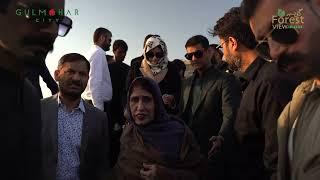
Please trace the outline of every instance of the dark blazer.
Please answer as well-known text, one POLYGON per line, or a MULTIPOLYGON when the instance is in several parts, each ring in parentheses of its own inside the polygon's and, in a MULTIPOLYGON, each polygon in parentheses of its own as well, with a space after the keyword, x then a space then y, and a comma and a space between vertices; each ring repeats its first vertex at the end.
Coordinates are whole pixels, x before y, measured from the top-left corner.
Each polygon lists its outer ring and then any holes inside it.
MULTIPOLYGON (((109 142, 108 121, 106 116, 103 112, 84 102, 85 112, 83 122, 81 142, 80 157, 80 180, 90 180, 103 179, 110 167, 109 162, 109 142)), ((41 101, 42 119, 43 124, 42 131, 43 152, 44 158, 44 172, 46 180, 52 180, 56 179, 57 151, 57 124, 58 108, 57 93, 56 95, 46 98, 41 101)))
POLYGON ((188 106, 187 108, 188 103, 192 97, 192 88, 196 76, 195 73, 190 77, 183 81, 180 106, 180 116, 182 120, 191 119, 189 114, 192 114, 192 123, 187 122, 189 126, 192 130, 200 146, 201 153, 206 156, 211 146, 209 142, 210 137, 219 135, 223 135, 226 143, 230 137, 233 131, 233 126, 236 115, 237 109, 239 106, 241 95, 239 84, 233 75, 222 72, 212 66, 203 76, 203 91, 194 114, 190 113, 188 106))

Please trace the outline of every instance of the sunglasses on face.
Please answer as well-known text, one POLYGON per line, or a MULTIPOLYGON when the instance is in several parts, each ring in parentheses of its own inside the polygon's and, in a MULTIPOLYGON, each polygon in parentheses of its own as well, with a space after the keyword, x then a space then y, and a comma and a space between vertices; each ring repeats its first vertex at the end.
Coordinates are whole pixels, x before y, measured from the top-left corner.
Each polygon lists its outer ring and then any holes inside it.
POLYGON ((196 51, 191 53, 189 53, 185 54, 185 58, 188 60, 192 60, 193 56, 197 58, 201 58, 203 55, 203 51, 199 50, 196 51))
POLYGON ((295 43, 298 39, 299 35, 299 31, 297 29, 293 28, 273 28, 263 39, 263 40, 258 41, 258 43, 257 47, 264 43, 267 43, 269 38, 273 39, 272 40, 277 42, 281 44, 289 45, 295 43))
POLYGON ((20 2, 18 2, 18 7, 21 9, 22 13, 27 20, 39 26, 43 27, 47 27, 51 25, 51 23, 56 23, 58 26, 58 35, 62 37, 66 36, 72 27, 73 22, 69 17, 65 16, 57 15, 57 12, 53 12, 54 10, 47 7, 47 6, 40 4, 27 5, 27 4, 20 2), (33 12, 39 13, 39 14, 40 15, 33 15, 33 12), (40 13, 41 12, 41 13, 45 12, 48 14, 42 15, 40 13))
POLYGON ((150 52, 146 53, 147 60, 148 59, 153 59, 154 56, 159 59, 163 57, 164 57, 164 53, 162 52, 152 53, 154 52, 150 52))

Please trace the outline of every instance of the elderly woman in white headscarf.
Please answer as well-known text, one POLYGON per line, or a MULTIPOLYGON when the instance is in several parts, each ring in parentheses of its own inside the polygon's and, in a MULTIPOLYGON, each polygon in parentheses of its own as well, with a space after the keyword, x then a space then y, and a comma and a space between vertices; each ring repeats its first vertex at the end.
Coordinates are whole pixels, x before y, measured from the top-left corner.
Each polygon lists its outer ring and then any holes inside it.
POLYGON ((132 66, 128 76, 127 88, 135 78, 140 76, 147 77, 151 78, 157 82, 160 88, 162 95, 163 102, 168 113, 172 114, 176 114, 179 101, 180 97, 181 85, 181 80, 177 68, 169 61, 168 56, 167 47, 164 41, 158 36, 151 36, 146 42, 144 50, 144 58, 141 63, 136 63, 135 66, 132 66))

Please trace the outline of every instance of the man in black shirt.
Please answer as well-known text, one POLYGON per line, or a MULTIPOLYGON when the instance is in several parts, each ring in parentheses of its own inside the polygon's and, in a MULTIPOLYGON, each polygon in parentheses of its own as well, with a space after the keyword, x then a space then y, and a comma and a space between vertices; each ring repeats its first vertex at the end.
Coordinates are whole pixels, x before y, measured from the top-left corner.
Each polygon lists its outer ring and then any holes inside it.
POLYGON ((1 142, 0 155, 2 166, 0 173, 0 179, 14 179, 43 180, 42 173, 41 130, 40 99, 35 89, 30 82, 25 79, 24 75, 25 65, 30 64, 36 65, 43 61, 49 51, 53 49, 53 44, 58 33, 59 24, 65 24, 60 26, 62 31, 59 31, 59 35, 63 36, 70 30, 71 24, 67 27, 68 22, 71 23, 71 20, 60 17, 53 17, 62 19, 56 23, 55 19, 50 21, 51 16, 40 16, 42 21, 37 23, 37 17, 35 14, 52 9, 64 9, 64 0, 58 1, 26 0, 0 0, 0 7, 0 81, 2 84, 0 91, 2 98, 0 102, 0 112, 1 116, 0 137, 1 142), (27 9, 33 10, 33 14, 26 14, 27 9))
POLYGON ((218 20, 212 33, 218 36, 222 47, 224 51, 224 57, 230 65, 236 71, 240 71, 240 78, 242 85, 243 96, 237 116, 234 127, 239 148, 239 155, 238 153, 239 163, 237 169, 239 174, 235 173, 230 174, 236 174, 237 179, 251 180, 270 179, 276 179, 277 163, 277 120, 282 110, 291 98, 294 89, 298 83, 294 80, 291 80, 287 74, 280 73, 275 63, 271 63, 265 59, 261 58, 255 48, 257 43, 249 25, 243 23, 240 17, 240 8, 232 8, 222 18, 218 20))
POLYGON ((124 111, 126 99, 126 79, 130 68, 127 64, 123 63, 127 53, 128 47, 125 41, 121 40, 115 40, 113 44, 114 61, 108 65, 112 84, 113 93, 111 102, 110 107, 110 124, 109 126, 113 129, 110 129, 111 135, 111 150, 110 157, 112 167, 116 163, 117 159, 120 149, 120 138, 122 130, 122 125, 124 125, 124 111))

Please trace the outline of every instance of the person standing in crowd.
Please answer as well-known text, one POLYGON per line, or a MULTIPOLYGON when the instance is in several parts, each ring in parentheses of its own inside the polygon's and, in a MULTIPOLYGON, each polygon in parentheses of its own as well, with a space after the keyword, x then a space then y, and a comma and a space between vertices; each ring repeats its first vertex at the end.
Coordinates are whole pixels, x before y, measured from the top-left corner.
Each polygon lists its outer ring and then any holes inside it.
POLYGON ((157 83, 152 79, 144 77, 138 77, 132 83, 129 89, 128 96, 128 102, 127 111, 129 115, 129 123, 125 127, 121 139, 121 151, 117 162, 112 172, 112 176, 108 179, 124 180, 128 179, 133 180, 171 179, 196 180, 201 179, 205 167, 197 144, 190 129, 186 126, 184 122, 175 117, 167 114, 162 101, 162 94, 157 83))
POLYGON ((218 48, 222 48, 217 44, 210 44, 209 47, 211 53, 212 53, 211 57, 211 61, 214 66, 219 70, 224 71, 222 72, 233 73, 233 71, 229 69, 229 67, 228 63, 222 60, 223 56, 223 52, 218 48))
POLYGON ((125 59, 128 48, 128 46, 125 41, 121 40, 115 40, 113 44, 114 62, 109 64, 109 68, 112 84, 113 93, 112 100, 110 106, 110 113, 111 119, 110 117, 111 133, 111 154, 110 152, 111 158, 111 167, 116 163, 117 159, 120 149, 120 142, 119 142, 122 131, 122 127, 125 123, 124 116, 124 112, 125 104, 124 104, 126 97, 126 79, 130 68, 127 64, 123 63, 124 59, 125 59))
POLYGON ((300 1, 296 0, 289 1, 285 0, 253 0, 242 2, 243 16, 249 23, 255 36, 258 41, 267 40, 269 45, 271 57, 276 60, 279 68, 283 71, 293 73, 293 77, 301 78, 304 82, 296 88, 291 101, 281 114, 278 120, 278 142, 279 146, 278 169, 278 180, 318 180, 320 177, 320 173, 319 169, 320 165, 319 158, 320 149, 319 145, 320 109, 320 65, 319 58, 320 54, 318 46, 320 39, 320 8, 319 1, 313 0, 300 1), (300 29, 281 29, 271 26, 271 17, 278 18, 277 13, 278 9, 282 9, 287 14, 299 12, 297 16, 298 21, 296 25, 303 27, 300 29))
POLYGON ((97 108, 108 113, 109 104, 112 98, 112 85, 108 65, 106 58, 106 51, 109 51, 111 44, 112 33, 107 29, 100 27, 95 30, 93 37, 94 44, 91 48, 88 53, 88 57, 91 67, 89 75, 89 79, 88 84, 82 96, 86 100, 91 103, 97 108))
POLYGON ((184 76, 186 70, 186 66, 184 62, 183 61, 179 59, 176 59, 172 61, 172 64, 174 64, 178 71, 181 78, 182 81, 185 77, 184 76))
MULTIPOLYGON (((131 67, 136 66, 138 65, 134 65, 137 63, 141 65, 141 63, 144 58, 144 54, 142 54, 142 55, 135 58, 131 60, 130 65, 131 67)), ((145 47, 145 45, 147 41, 150 37, 155 36, 160 37, 159 35, 149 34, 147 36, 146 34, 143 44, 143 50, 145 47)))
POLYGON ((250 180, 263 179, 276 179, 277 165, 277 120, 281 112, 290 99, 294 90, 298 83, 296 80, 286 74, 279 72, 276 63, 271 63, 261 57, 256 49, 257 43, 249 25, 243 22, 240 15, 240 7, 233 7, 223 17, 218 20, 211 35, 219 37, 224 53, 224 57, 233 69, 240 72, 241 74, 243 96, 235 123, 235 129, 239 150, 239 157, 240 163, 237 168, 240 174, 234 173, 238 179, 250 180))
POLYGON ((45 61, 44 61, 39 65, 30 65, 27 67, 26 74, 27 79, 29 80, 36 89, 37 90, 41 100, 43 97, 42 91, 41 89, 39 80, 39 76, 41 76, 43 80, 46 84, 47 86, 50 90, 52 94, 53 95, 57 93, 58 91, 58 86, 57 84, 51 75, 45 63, 45 61))
POLYGON ((228 148, 233 131, 233 126, 240 100, 240 89, 239 84, 233 75, 217 70, 212 64, 210 58, 209 42, 207 38, 201 35, 197 35, 192 37, 186 42, 185 46, 187 53, 185 56, 192 64, 195 68, 194 74, 183 82, 182 89, 182 95, 180 105, 180 118, 184 120, 189 126, 193 132, 200 146, 201 153, 211 160, 210 169, 211 175, 217 178, 217 179, 224 178, 224 156, 222 150, 228 148))
POLYGON ((44 163, 44 175, 46 180, 78 179, 79 180, 96 180, 106 178, 106 174, 110 167, 109 156, 109 136, 108 121, 105 113, 85 102, 81 97, 81 95, 87 84, 89 77, 90 64, 84 56, 76 53, 65 54, 59 61, 58 68, 54 73, 56 81, 59 83, 59 93, 50 97, 46 98, 41 101, 42 117, 43 126, 42 131, 42 136, 44 163))
POLYGON ((57 2, 37 0, 0 0, 0 6, 0 80, 2 84, 0 89, 1 99, 0 103, 1 123, 0 133, 1 143, 0 157, 2 165, 0 172, 0 179, 15 179, 38 180, 43 180, 42 173, 41 129, 40 99, 37 91, 25 77, 24 70, 28 64, 39 65, 44 61, 48 52, 52 50, 54 42, 57 36, 64 36, 68 33, 72 26, 72 20, 66 17, 59 17, 59 21, 45 22, 34 23, 31 16, 17 16, 16 13, 17 8, 24 9, 38 8, 47 9, 51 8, 58 9, 64 9, 66 1, 62 0, 57 2))
POLYGON ((141 76, 146 77, 153 79, 158 83, 162 93, 163 102, 168 113, 172 114, 176 114, 181 92, 181 80, 178 71, 174 65, 169 61, 168 56, 167 47, 164 41, 158 36, 151 36, 146 42, 144 50, 144 58, 141 63, 142 64, 137 63, 132 66, 128 76, 127 88, 131 84, 132 80, 136 78, 141 76))

